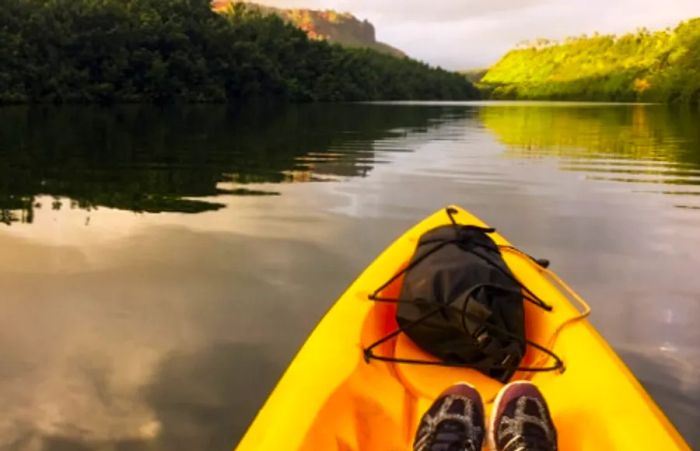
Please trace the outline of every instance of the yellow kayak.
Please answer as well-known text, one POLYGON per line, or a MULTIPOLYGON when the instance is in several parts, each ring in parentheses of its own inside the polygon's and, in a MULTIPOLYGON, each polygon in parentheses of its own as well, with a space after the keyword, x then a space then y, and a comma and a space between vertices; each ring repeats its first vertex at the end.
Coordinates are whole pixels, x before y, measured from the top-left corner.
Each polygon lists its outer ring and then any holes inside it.
MULTIPOLYGON (((237 447, 238 451, 267 450, 410 450, 421 415, 442 390, 458 381, 467 381, 479 390, 486 404, 487 415, 502 384, 472 369, 425 365, 413 365, 365 359, 364 350, 396 328, 395 305, 373 302, 369 295, 410 261, 421 234, 451 222, 443 209, 416 225, 387 248, 348 289, 327 313, 296 356, 237 447)), ((560 450, 690 450, 689 446, 625 365, 585 317, 590 312, 585 303, 553 273, 513 247, 498 233, 490 235, 499 246, 504 259, 517 279, 540 299, 546 300, 554 309, 548 313, 525 302, 526 338, 546 345, 563 360, 564 370, 548 372, 516 372, 512 380, 527 379, 536 384, 547 399, 558 433, 560 450)), ((434 360, 402 334, 382 344, 374 352, 403 359, 434 360)), ((450 207, 458 224, 488 227, 482 221, 459 207, 450 207)), ((529 348, 522 362, 531 365, 549 365, 551 356, 529 348)), ((399 289, 390 285, 386 291, 399 289)))

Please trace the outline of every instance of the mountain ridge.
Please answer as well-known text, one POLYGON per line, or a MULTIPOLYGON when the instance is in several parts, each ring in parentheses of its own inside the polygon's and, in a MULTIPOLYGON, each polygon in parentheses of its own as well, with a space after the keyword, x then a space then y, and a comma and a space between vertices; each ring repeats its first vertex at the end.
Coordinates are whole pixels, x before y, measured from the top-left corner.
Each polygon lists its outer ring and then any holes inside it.
POLYGON ((349 47, 369 48, 388 55, 403 58, 407 56, 404 52, 385 43, 376 40, 376 31, 374 25, 367 20, 361 20, 349 12, 338 12, 334 10, 318 10, 302 8, 279 8, 242 0, 214 0, 211 5, 215 11, 224 13, 238 3, 244 3, 247 8, 259 11, 264 14, 274 14, 304 31, 310 39, 327 41, 349 47))

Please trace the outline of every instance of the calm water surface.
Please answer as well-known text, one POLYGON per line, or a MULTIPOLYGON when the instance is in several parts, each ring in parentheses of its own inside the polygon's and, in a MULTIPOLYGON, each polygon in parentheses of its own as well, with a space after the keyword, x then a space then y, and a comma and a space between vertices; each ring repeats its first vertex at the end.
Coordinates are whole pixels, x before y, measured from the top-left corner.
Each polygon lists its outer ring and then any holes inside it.
POLYGON ((323 313, 359 272, 394 238, 425 215, 455 202, 479 215, 528 252, 551 259, 555 270, 588 299, 594 310, 591 318, 693 446, 700 448, 700 275, 700 114, 651 106, 564 104, 483 104, 315 105, 233 110, 221 106, 161 110, 145 107, 0 109, 0 380, 0 450, 220 450, 232 448, 300 344, 323 313))

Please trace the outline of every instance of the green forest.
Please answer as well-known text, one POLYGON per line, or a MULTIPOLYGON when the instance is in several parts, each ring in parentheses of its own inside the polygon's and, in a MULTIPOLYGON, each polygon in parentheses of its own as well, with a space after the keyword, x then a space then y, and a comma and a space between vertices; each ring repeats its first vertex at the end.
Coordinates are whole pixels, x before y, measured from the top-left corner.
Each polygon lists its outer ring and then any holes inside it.
POLYGON ((258 98, 298 101, 337 101, 415 99, 470 99, 478 96, 478 90, 462 76, 407 58, 398 58, 368 49, 350 49, 308 38, 306 33, 274 15, 266 15, 237 4, 224 14, 213 12, 209 0, 0 0, 0 103, 100 103, 237 102, 258 98))
POLYGON ((486 73, 480 81, 480 85, 487 96, 498 99, 544 99, 612 101, 647 101, 692 104, 700 104, 700 18, 679 24, 676 28, 652 32, 643 28, 637 32, 620 36, 608 35, 599 35, 571 38, 558 42, 540 39, 508 53, 486 73))

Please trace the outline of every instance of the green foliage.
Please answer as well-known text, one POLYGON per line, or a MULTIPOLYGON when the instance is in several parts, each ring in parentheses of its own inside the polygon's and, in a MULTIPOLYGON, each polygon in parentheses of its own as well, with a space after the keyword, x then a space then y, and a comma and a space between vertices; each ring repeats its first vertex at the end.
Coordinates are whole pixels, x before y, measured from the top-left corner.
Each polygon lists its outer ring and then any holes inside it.
POLYGON ((212 12, 209 0, 0 0, 0 89, 0 103, 44 102, 67 103, 152 102, 232 102, 261 97, 283 98, 299 101, 414 99, 472 99, 478 94, 475 88, 460 76, 408 59, 400 59, 363 49, 348 49, 309 39, 304 32, 274 16, 250 10, 238 3, 228 15, 212 12))
POLYGON ((599 35, 571 38, 559 43, 541 40, 510 52, 488 71, 480 82, 493 98, 595 100, 628 101, 658 101, 697 104, 700 100, 700 18, 680 24, 676 29, 653 32, 643 29, 635 33, 621 36, 599 35))

